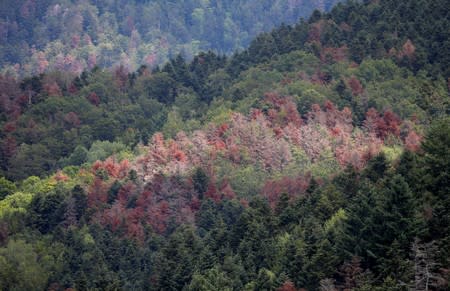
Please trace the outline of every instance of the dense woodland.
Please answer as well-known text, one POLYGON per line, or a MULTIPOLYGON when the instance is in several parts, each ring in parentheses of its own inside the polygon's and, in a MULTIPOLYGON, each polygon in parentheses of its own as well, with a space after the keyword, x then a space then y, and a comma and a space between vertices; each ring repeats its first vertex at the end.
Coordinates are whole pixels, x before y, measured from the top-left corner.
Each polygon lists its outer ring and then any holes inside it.
MULTIPOLYGON (((189 59, 186 54, 175 55, 165 64, 147 63, 132 71, 126 63, 108 69, 112 62, 77 70, 48 66, 37 74, 21 78, 9 71, 0 76, 0 290, 329 290, 448 290, 450 279, 450 123, 449 110, 450 74, 450 4, 447 0, 425 1, 419 0, 393 1, 342 2, 326 13, 316 10, 310 18, 293 25, 283 25, 252 40, 247 49, 230 55, 209 51, 202 52, 189 59)), ((95 1, 101 15, 120 1, 95 1)), ((168 5, 160 1, 134 1, 132 5, 168 5)), ((223 53, 245 44, 217 45, 223 53)), ((66 2, 65 6, 82 7, 90 1, 66 2)), ((200 1, 205 5, 224 5, 221 1, 200 1)), ((289 5, 302 5, 308 1, 288 1, 289 5)), ((132 13, 125 8, 121 19, 132 13)), ((42 1, 26 1, 38 6, 42 1)), ((272 8, 284 1, 273 1, 272 8)))
POLYGON ((85 69, 91 69, 95 66, 108 67, 122 65, 131 70, 136 70, 141 63, 152 67, 166 62, 180 53, 185 57, 190 58, 201 51, 213 50, 219 53, 229 53, 245 48, 258 33, 270 30, 281 23, 290 24, 296 23, 302 17, 307 17, 316 9, 328 11, 339 0, 279 0, 275 1, 263 0, 190 0, 176 1, 154 0, 62 0, 22 0, 12 1, 2 0, 0 4, 0 71, 17 76, 30 76, 54 70, 70 71, 79 74, 85 69))

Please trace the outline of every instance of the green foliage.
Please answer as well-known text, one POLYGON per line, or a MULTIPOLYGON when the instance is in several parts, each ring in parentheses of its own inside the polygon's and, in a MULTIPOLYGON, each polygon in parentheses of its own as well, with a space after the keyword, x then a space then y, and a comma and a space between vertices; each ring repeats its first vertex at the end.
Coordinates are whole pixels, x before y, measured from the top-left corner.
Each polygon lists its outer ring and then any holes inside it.
POLYGON ((226 176, 229 177, 231 184, 233 189, 239 193, 241 193, 243 197, 252 197, 256 195, 262 186, 263 181, 266 177, 266 173, 261 170, 250 165, 245 167, 241 167, 237 169, 235 169, 231 172, 226 173, 226 176))
POLYGON ((365 170, 365 176, 371 180, 372 182, 376 182, 378 180, 383 177, 386 172, 388 166, 388 162, 384 153, 381 153, 370 161, 369 162, 366 169, 365 170))
POLYGON ((431 193, 430 203, 432 208, 433 216, 429 221, 429 225, 432 236, 441 238, 444 245, 442 248, 445 254, 449 254, 450 250, 448 243, 450 240, 448 235, 450 218, 450 199, 448 194, 450 190, 448 183, 449 179, 450 167, 449 132, 450 134, 449 118, 444 118, 434 122, 431 127, 423 144, 424 154, 423 158, 424 166, 424 174, 419 181, 425 184, 419 186, 421 190, 423 186, 431 193))
MULTIPOLYGON (((391 108, 399 117, 417 119, 415 126, 418 130, 431 119, 447 114, 449 105, 445 75, 432 74, 445 60, 441 57, 433 61, 434 67, 426 66, 426 60, 441 44, 431 47, 422 40, 433 37, 432 29, 442 27, 434 23, 427 25, 428 36, 411 28, 403 30, 417 49, 409 62, 397 54, 403 53, 406 37, 385 37, 399 32, 385 32, 391 19, 403 20, 420 12, 411 9, 416 3, 411 0, 405 9, 409 15, 399 15, 387 9, 393 3, 367 4, 347 3, 336 8, 329 14, 317 14, 308 22, 302 21, 293 27, 284 25, 255 39, 248 49, 229 58, 212 52, 200 53, 188 62, 179 53, 162 67, 142 66, 135 72, 128 72, 125 65, 112 71, 102 70, 98 66, 75 77, 67 73, 47 73, 20 81, 5 80, 15 85, 7 88, 10 101, 20 108, 20 117, 5 111, 2 126, 17 128, 2 136, 1 175, 16 182, 31 175, 43 176, 65 166, 81 164, 92 161, 85 152, 97 141, 119 142, 131 148, 140 142, 146 144, 153 133, 161 129, 167 136, 174 137, 179 130, 188 131, 204 128, 209 121, 219 124, 229 121, 233 111, 247 113, 252 108, 260 106, 265 93, 272 92, 294 96, 299 113, 306 114, 313 104, 322 104, 329 99, 341 108, 347 105, 354 113, 355 123, 361 123, 368 108, 375 107, 379 112, 391 108), (352 63, 352 56, 367 56, 358 64, 352 63), (362 86, 355 92, 351 85, 351 80, 362 86), (388 55, 390 48, 396 48, 397 56, 388 55), (337 55, 336 59, 328 60, 326 54, 337 55), (368 17, 377 11, 381 12, 380 17, 368 17), (371 40, 371 45, 363 44, 364 40, 371 40), (322 33, 315 34, 320 25, 322 33), (27 103, 23 96, 31 98, 27 103), (359 13, 343 12, 353 10, 359 13)), ((144 27, 134 23, 146 13, 163 18, 165 14, 153 14, 148 11, 164 11, 169 7, 159 3, 145 3, 149 6, 139 13, 131 15, 129 21, 117 23, 113 14, 103 15, 111 6, 106 3, 98 15, 112 28, 103 27, 96 19, 95 5, 90 5, 81 16, 87 24, 94 20, 93 32, 101 27, 113 35, 111 29, 117 28, 121 31, 131 23, 137 25, 129 31, 134 43, 141 43, 142 38, 153 37, 152 33, 145 35, 139 31, 144 27)), ((113 55, 122 50, 124 38, 106 40, 103 36, 87 46, 94 50, 99 47, 99 62, 108 65, 113 55)), ((188 19, 202 26, 211 21, 211 10, 202 2, 183 7, 190 11, 188 19)), ((128 59, 134 61, 142 56, 161 61, 164 48, 162 42, 159 46, 147 44, 144 52, 128 59)), ((325 176, 334 171, 336 166, 327 156, 323 164, 312 169, 315 174, 325 176)), ((233 31, 219 35, 239 33, 233 22, 233 13, 240 13, 238 8, 232 12, 224 23, 212 26, 211 30, 228 27, 233 31)), ((287 4, 282 1, 271 5, 281 12, 294 13, 304 4, 287 4)), ((64 42, 47 49, 54 56, 59 56, 64 42)), ((74 51, 90 41, 80 35, 80 40, 74 51)), ((164 21, 159 23, 159 30, 171 29, 164 21)), ((141 3, 127 5, 128 13, 141 3)), ((266 6, 249 4, 255 11, 266 6)), ((112 153, 107 152, 98 155, 101 160, 112 153)), ((180 28, 182 21, 175 21, 174 27, 180 28)), ((62 7, 52 6, 57 12, 62 7)), ((226 5, 219 9, 232 9, 226 5)), ((172 15, 174 21, 180 14, 172 15)))
POLYGON ((197 168, 194 173, 192 179, 193 179, 194 187, 194 188, 197 192, 200 198, 201 200, 203 196, 203 195, 206 191, 209 183, 209 178, 206 174, 204 170, 201 168, 197 168))
POLYGON ((327 232, 335 232, 337 228, 339 228, 348 217, 345 210, 341 208, 332 216, 332 217, 325 222, 324 227, 324 231, 327 232))
POLYGON ((448 117, 436 121, 432 125, 422 146, 425 152, 425 161, 428 167, 429 175, 434 178, 430 184, 433 185, 435 194, 440 195, 448 192, 450 188, 448 184, 450 172, 450 151, 449 147, 450 143, 450 121, 448 117))
POLYGON ((32 175, 40 173, 42 175, 51 170, 56 161, 55 161, 50 152, 49 149, 42 144, 34 144, 32 145, 22 144, 19 148, 16 154, 10 162, 15 166, 7 173, 8 177, 19 180, 24 179, 32 175))
POLYGON ((74 166, 79 166, 86 162, 88 157, 88 152, 86 148, 82 146, 77 146, 74 150, 70 155, 69 157, 60 159, 59 164, 64 167, 65 166, 73 165, 74 166))
POLYGON ((51 231, 63 221, 65 211, 64 198, 64 194, 58 189, 47 194, 39 193, 34 196, 28 208, 28 214, 29 216, 28 221, 31 226, 37 229, 42 233, 45 234, 51 231))
MULTIPOLYGON (((18 61, 17 40, 46 30, 38 16, 43 14, 54 32, 70 30, 71 34, 56 40, 42 38, 26 70, 33 71, 46 64, 42 57, 64 55, 70 68, 70 55, 77 53, 74 62, 95 53, 99 64, 109 67, 120 53, 125 66, 109 71, 96 67, 75 77, 58 72, 43 74, 20 81, 1 75, 0 150, 0 290, 52 289, 101 290, 291 290, 295 289, 404 290, 415 285, 421 262, 414 245, 427 246, 434 254, 426 257, 435 290, 448 290, 448 274, 442 271, 450 268, 449 138, 448 99, 448 58, 444 55, 447 42, 439 42, 435 36, 448 26, 443 1, 434 2, 439 11, 423 1, 409 0, 401 3, 383 0, 341 3, 329 13, 315 12, 310 19, 293 26, 284 25, 255 39, 248 49, 227 57, 210 52, 197 54, 190 62, 183 58, 202 48, 218 46, 227 51, 249 41, 250 32, 269 27, 278 18, 261 20, 261 11, 268 10, 271 15, 298 14, 307 1, 241 2, 224 1, 219 10, 215 1, 184 1, 178 8, 165 1, 137 1, 121 4, 121 14, 109 14, 111 3, 33 1, 9 3, 1 13, 21 20, 15 36, 11 35, 12 23, 0 22, 0 31, 6 31, 8 44, 0 43, 0 57, 8 53, 18 61), (389 108, 404 121, 388 125, 382 113, 365 121, 365 114, 371 106, 381 112, 389 108), (270 167, 280 154, 284 144, 289 157, 285 167, 270 167), (149 64, 132 73, 125 70, 144 57, 149 64), (160 130, 168 140, 152 142, 152 134, 160 130), (67 7, 64 26, 54 14, 67 7), (163 66, 155 67, 169 55, 177 56, 163 66), (308 128, 318 137, 310 141, 308 132, 296 130, 308 128), (74 37, 72 49, 64 49, 69 37, 74 37), (92 163, 98 160, 106 161, 92 171, 92 163), (405 149, 408 138, 416 153, 405 149), (371 126, 388 135, 380 138, 371 126), (77 33, 88 30, 77 44, 77 33), (183 26, 185 22, 196 28, 192 31, 183 26), (184 56, 174 53, 184 49, 184 56)), ((332 2, 322 0, 325 9, 332 2)), ((50 57, 50 69, 57 65, 50 57)))
POLYGON ((55 188, 56 184, 55 180, 49 179, 41 179, 35 176, 31 176, 24 180, 23 180, 20 186, 20 190, 31 193, 35 194, 38 193, 47 193, 51 191, 55 188))
POLYGON ((213 268, 208 270, 207 269, 204 275, 198 274, 194 274, 190 284, 187 288, 187 290, 198 291, 230 291, 232 290, 233 282, 228 278, 226 272, 221 271, 217 266, 213 268))
POLYGON ((15 192, 16 191, 16 187, 15 184, 3 177, 0 177, 0 200, 4 199, 7 196, 15 192))
POLYGON ((97 142, 94 142, 89 150, 86 155, 86 162, 91 163, 92 163, 98 160, 104 160, 109 157, 113 155, 119 154, 121 152, 127 149, 125 145, 119 142, 99 141, 95 141, 97 142))
POLYGON ((27 214, 27 209, 33 198, 33 195, 29 193, 20 192, 16 192, 8 196, 4 199, 0 201, 0 221, 7 224, 9 231, 13 233, 21 230, 24 225, 24 218, 27 214))
POLYGON ((182 131, 183 130, 185 126, 185 122, 183 122, 182 118, 176 109, 174 109, 168 113, 167 120, 162 129, 162 132, 165 134, 163 135, 172 138, 174 138, 178 132, 182 131))
MULTIPOLYGON (((292 3, 285 1, 264 4, 251 0, 241 2, 229 1, 222 3, 207 1, 190 0, 177 5, 160 1, 135 1, 128 3, 120 3, 120 8, 111 2, 99 2, 79 3, 72 1, 56 4, 52 1, 46 1, 36 4, 20 1, 8 7, 2 7, 1 20, 6 30, 5 41, 1 43, 0 55, 2 70, 15 74, 30 74, 62 68, 76 71, 97 65, 112 66, 118 63, 135 68, 144 63, 150 66, 161 65, 171 57, 181 53, 189 57, 196 55, 201 50, 212 50, 224 53, 232 53, 247 46, 255 35, 282 23, 294 23, 301 17, 306 17, 316 8, 329 10, 336 0, 332 0, 325 3, 310 0, 299 3, 292 3), (20 45, 37 48, 31 52, 20 45), (17 63, 21 65, 20 71, 13 64, 17 63)), ((284 42, 280 49, 290 45, 284 42)))
POLYGON ((181 289, 186 283, 190 281, 196 264, 201 263, 195 260, 201 249, 201 243, 193 231, 188 228, 182 228, 171 235, 166 245, 162 248, 160 253, 156 256, 155 261, 156 273, 158 276, 158 281, 152 288, 156 289, 175 290, 181 289))
POLYGON ((3 248, 0 248, 0 285, 3 290, 20 290, 45 289, 50 276, 50 272, 46 260, 50 259, 46 256, 40 257, 35 248, 32 244, 29 244, 22 240, 10 240, 7 246, 3 248))
POLYGON ((317 162, 312 164, 311 168, 311 172, 312 172, 314 176, 321 177, 327 177, 334 173, 339 169, 339 165, 333 156, 332 152, 327 150, 322 153, 317 162))

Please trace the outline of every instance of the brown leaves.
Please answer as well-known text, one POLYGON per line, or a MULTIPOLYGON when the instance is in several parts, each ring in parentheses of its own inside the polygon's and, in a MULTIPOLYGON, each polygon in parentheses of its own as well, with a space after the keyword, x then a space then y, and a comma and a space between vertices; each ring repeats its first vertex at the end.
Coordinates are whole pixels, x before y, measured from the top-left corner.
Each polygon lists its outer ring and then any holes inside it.
MULTIPOLYGON (((202 200, 208 198, 216 202, 226 199, 240 198, 244 206, 247 202, 235 192, 225 174, 219 177, 216 174, 221 162, 230 163, 230 168, 249 167, 257 167, 266 174, 277 173, 282 174, 275 179, 265 181, 261 193, 274 208, 282 193, 289 193, 291 197, 301 195, 307 190, 311 176, 297 173, 293 175, 282 175, 299 153, 309 162, 321 161, 324 156, 334 158, 343 167, 350 164, 359 169, 364 167, 368 159, 379 153, 386 137, 390 135, 400 137, 401 120, 391 111, 387 111, 382 114, 372 108, 367 112, 363 130, 355 129, 352 120, 352 111, 348 108, 338 109, 332 102, 326 101, 323 106, 314 103, 310 112, 303 119, 296 109, 296 105, 291 97, 283 97, 276 93, 268 93, 265 97, 262 109, 253 109, 248 116, 235 112, 228 122, 218 125, 211 125, 205 129, 196 131, 190 135, 183 132, 178 133, 175 139, 165 139, 161 133, 157 133, 153 136, 149 145, 139 149, 144 153, 131 165, 127 160, 118 163, 112 158, 94 163, 91 170, 97 176, 89 191, 89 205, 98 211, 95 217, 104 225, 121 232, 127 236, 143 240, 145 225, 149 225, 156 233, 164 233, 170 220, 180 223, 190 223, 194 221, 195 213, 200 207, 202 200), (209 181, 205 192, 201 197, 197 195, 192 180, 192 171, 197 168, 204 169, 209 181), (104 208, 108 199, 108 189, 115 180, 121 181, 122 185, 111 208, 104 208), (132 182, 126 180, 130 168, 137 172, 137 179, 132 182), (106 182, 101 179, 102 175, 107 175, 111 179, 106 182)), ((421 138, 411 128, 401 127, 407 149, 418 150, 421 138)))

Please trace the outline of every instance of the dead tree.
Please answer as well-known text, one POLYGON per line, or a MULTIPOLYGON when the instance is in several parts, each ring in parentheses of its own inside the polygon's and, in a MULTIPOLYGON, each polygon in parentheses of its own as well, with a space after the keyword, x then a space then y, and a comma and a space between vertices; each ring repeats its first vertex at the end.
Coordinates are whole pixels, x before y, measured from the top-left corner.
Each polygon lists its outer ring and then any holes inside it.
POLYGON ((435 241, 432 241, 428 243, 420 243, 418 239, 416 238, 413 244, 412 250, 413 250, 415 274, 415 281, 414 291, 421 291, 436 290, 443 286, 446 280, 438 273, 439 265, 435 259, 438 253, 438 248, 435 241))

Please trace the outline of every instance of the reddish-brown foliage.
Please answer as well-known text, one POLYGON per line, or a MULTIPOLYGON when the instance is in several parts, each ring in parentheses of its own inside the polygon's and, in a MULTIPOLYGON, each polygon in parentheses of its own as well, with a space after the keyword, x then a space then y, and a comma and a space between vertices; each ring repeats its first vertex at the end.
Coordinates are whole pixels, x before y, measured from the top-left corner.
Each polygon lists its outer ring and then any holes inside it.
POLYGON ((88 101, 92 104, 96 106, 98 106, 100 103, 100 99, 96 93, 94 92, 90 93, 87 97, 88 101))
MULTIPOLYGON (((283 127, 290 123, 294 124, 296 126, 301 126, 302 120, 300 115, 297 110, 297 107, 291 96, 283 97, 276 93, 272 92, 273 93, 265 93, 265 102, 273 108, 268 111, 268 117, 269 121, 283 127)), ((258 115, 262 114, 262 112, 258 112, 258 115)))
POLYGON ((398 54, 397 57, 400 58, 406 57, 410 59, 412 59, 414 56, 416 48, 410 39, 409 39, 403 44, 402 49, 398 54))
POLYGON ((344 282, 341 287, 342 287, 342 290, 353 290, 358 287, 358 282, 363 271, 361 267, 361 258, 357 257, 358 256, 353 256, 350 262, 345 262, 339 269, 339 273, 342 277, 343 275, 344 282))
POLYGON ((270 180, 266 182, 261 192, 262 195, 268 199, 270 205, 274 209, 282 193, 288 193, 291 198, 304 194, 309 185, 311 177, 309 176, 289 177, 284 177, 280 179, 276 180, 270 180))
POLYGON ((78 116, 75 112, 69 112, 64 116, 64 120, 70 127, 74 127, 77 128, 80 126, 81 122, 78 116))
POLYGON ((389 110, 386 110, 383 115, 384 127, 380 125, 381 130, 384 130, 384 134, 385 136, 388 134, 392 134, 398 137, 400 134, 400 127, 401 121, 399 117, 396 114, 389 110))
POLYGON ((7 122, 3 127, 4 132, 6 133, 10 133, 16 130, 16 122, 7 122))
POLYGON ((2 246, 7 242, 9 235, 8 224, 5 222, 0 222, 0 245, 2 245, 2 246))
POLYGON ((171 140, 169 144, 169 151, 170 159, 173 159, 177 161, 184 162, 187 160, 186 154, 181 150, 177 143, 173 140, 171 140))
POLYGON ((125 177, 130 169, 130 164, 128 160, 123 160, 119 163, 117 163, 113 157, 110 157, 104 161, 97 161, 93 164, 92 169, 93 173, 95 173, 99 170, 105 170, 110 177, 118 178, 120 179, 125 177))
POLYGON ((71 41, 71 47, 73 48, 77 48, 79 46, 80 42, 80 35, 76 34, 72 36, 71 41))
MULTIPOLYGON (((225 159, 235 167, 254 165, 267 173, 275 171, 282 175, 293 159, 293 149, 309 162, 319 161, 331 153, 339 164, 344 167, 349 164, 358 169, 362 169, 368 160, 379 152, 387 135, 400 135, 400 119, 389 110, 381 114, 374 109, 367 111, 364 131, 355 131, 352 121, 352 111, 348 108, 339 109, 329 100, 322 106, 314 104, 308 114, 302 119, 292 98, 283 97, 276 93, 267 93, 263 103, 265 110, 253 109, 248 116, 238 113, 233 114, 228 122, 217 126, 211 124, 207 129, 196 131, 189 136, 183 132, 178 133, 175 139, 165 140, 162 134, 158 133, 153 136, 148 146, 141 146, 140 150, 144 153, 131 166, 128 161, 118 163, 112 158, 94 163, 91 171, 98 176, 89 189, 89 205, 96 213, 93 217, 103 225, 139 241, 143 241, 146 226, 150 226, 153 231, 162 234, 166 231, 170 220, 175 223, 193 223, 196 211, 200 208, 201 200, 196 193, 191 178, 193 169, 201 167, 209 178, 208 186, 203 196, 218 202, 224 199, 240 198, 239 193, 235 193, 226 177, 215 177, 216 162, 225 159), (123 184, 111 209, 107 208, 107 191, 117 179, 123 184), (136 170, 138 179, 133 182, 127 181, 127 175, 130 169, 136 170), (101 180, 105 173, 110 177, 107 183, 101 180)), ((308 175, 295 177, 288 176, 266 181, 260 193, 269 200, 270 206, 274 208, 282 193, 289 193, 290 197, 304 195, 311 177, 308 175)), ((402 125, 402 136, 408 148, 415 149, 420 145, 420 139, 410 126, 402 125)), ((240 199, 242 205, 248 207, 248 201, 240 199)))
POLYGON ((71 83, 73 84, 70 84, 67 90, 68 90, 69 94, 73 95, 77 93, 78 93, 79 90, 78 89, 75 84, 71 83))
POLYGON ((103 217, 104 221, 104 225, 105 224, 110 226, 112 231, 117 231, 120 226, 125 222, 126 214, 126 209, 125 209, 120 201, 116 201, 111 208, 105 211, 103 217))
MULTIPOLYGON (((19 101, 23 93, 19 86, 18 81, 14 78, 8 76, 4 76, 0 74, 0 109, 8 114, 11 119, 16 119, 20 113, 21 109, 20 110, 20 105, 22 105, 19 101)), ((24 105, 27 104, 28 100, 26 97, 23 104, 24 105)))
POLYGON ((126 204, 134 193, 136 188, 136 187, 133 183, 129 182, 127 183, 121 187, 118 193, 118 199, 124 204, 126 204))
POLYGON ((323 48, 320 53, 320 58, 322 62, 330 62, 328 61, 335 62, 340 62, 346 60, 348 55, 348 47, 344 45, 338 48, 328 47, 323 48))
POLYGON ((221 197, 224 199, 230 200, 235 198, 236 197, 236 193, 233 190, 228 180, 225 179, 222 183, 221 187, 220 188, 221 197))
POLYGON ((324 85, 328 84, 331 80, 331 76, 329 73, 321 71, 322 70, 316 70, 316 72, 311 76, 310 81, 311 83, 319 85, 324 85))
POLYGON ((352 31, 352 27, 348 24, 344 22, 342 22, 339 26, 342 31, 348 32, 352 31))
POLYGON ((325 24, 323 20, 321 20, 310 25, 310 29, 308 33, 308 42, 313 42, 320 43, 321 41, 321 36, 323 32, 324 24, 325 24))
POLYGON ((4 138, 0 145, 1 146, 1 150, 3 154, 3 156, 7 158, 8 159, 14 156, 17 150, 17 143, 15 138, 11 136, 6 136, 8 137, 4 138))
POLYGON ((382 139, 386 138, 390 134, 398 137, 400 134, 400 127, 401 121, 399 117, 395 114, 392 111, 388 110, 384 112, 383 117, 378 113, 376 109, 370 108, 366 114, 366 118, 364 122, 364 126, 370 133, 374 133, 378 137, 382 139))
POLYGON ((70 178, 61 171, 57 171, 57 172, 54 176, 55 180, 59 182, 63 181, 62 182, 70 180, 68 179, 70 178))
POLYGON ((421 145, 422 137, 418 135, 415 131, 410 131, 406 137, 405 138, 405 147, 409 150, 414 152, 419 150, 421 145))
POLYGON ((285 282, 284 281, 283 285, 278 288, 277 287, 277 291, 297 291, 297 288, 296 290, 295 286, 292 281, 289 280, 285 282))
POLYGON ((35 54, 35 57, 37 61, 37 72, 40 74, 44 73, 45 71, 49 65, 49 63, 44 52, 39 52, 35 54))
POLYGON ((114 72, 114 80, 116 85, 119 89, 120 91, 124 91, 127 85, 128 79, 128 70, 122 65, 121 65, 115 69, 114 72))
POLYGON ((94 68, 97 64, 97 57, 94 53, 90 53, 92 54, 89 54, 88 59, 88 68, 90 69, 94 68))
POLYGON ((104 183, 102 179, 98 177, 96 177, 93 182, 89 189, 88 194, 88 206, 91 208, 97 209, 107 202, 107 198, 108 184, 104 183))
POLYGON ((354 76, 352 76, 347 82, 349 87, 351 90, 353 96, 361 95, 364 91, 364 89, 360 81, 354 76))
POLYGON ((244 208, 248 208, 249 207, 249 203, 247 199, 243 198, 242 198, 239 200, 241 204, 244 208))
POLYGON ((219 202, 221 200, 220 193, 218 193, 217 188, 215 184, 214 179, 212 179, 208 185, 207 189, 204 195, 205 195, 206 198, 209 198, 215 201, 215 202, 219 202))
MULTIPOLYGON (((158 59, 157 55, 156 53, 152 53, 148 55, 144 58, 145 63, 149 65, 151 67, 153 67, 156 63, 158 59)), ((147 72, 148 75, 149 73, 149 71, 145 71, 147 72)))

